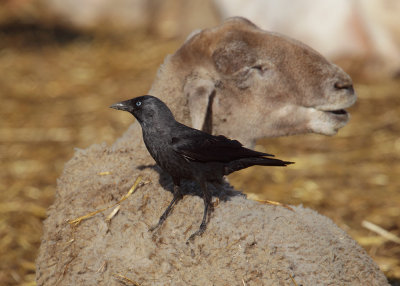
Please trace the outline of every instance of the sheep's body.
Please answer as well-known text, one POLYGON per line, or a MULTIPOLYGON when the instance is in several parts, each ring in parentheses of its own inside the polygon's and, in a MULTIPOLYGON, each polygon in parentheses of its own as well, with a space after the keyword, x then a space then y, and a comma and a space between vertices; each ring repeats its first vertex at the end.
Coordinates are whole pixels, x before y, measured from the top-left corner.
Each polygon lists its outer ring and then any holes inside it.
MULTIPOLYGON (((293 211, 248 200, 242 196, 229 197, 228 201, 221 200, 212 215, 206 232, 192 243, 186 245, 187 239, 200 223, 203 206, 201 196, 187 196, 178 204, 164 226, 153 236, 148 230, 149 226, 157 222, 160 212, 165 208, 172 195, 163 188, 171 189, 172 183, 167 174, 158 175, 159 169, 146 169, 141 171, 136 167, 152 162, 142 143, 140 125, 134 124, 128 132, 111 147, 95 145, 86 150, 78 151, 67 165, 60 180, 55 204, 49 209, 49 217, 45 223, 45 232, 37 263, 37 285, 121 285, 115 277, 118 273, 144 285, 245 285, 293 285, 292 278, 300 285, 387 285, 386 279, 372 260, 359 245, 329 219, 301 206, 295 207, 293 211), (82 222, 78 227, 72 228, 65 220, 76 218, 94 210, 111 205, 125 194, 140 174, 149 183, 141 187, 122 204, 119 212, 111 221, 109 228, 105 220, 111 210, 82 222), (110 171, 110 175, 100 176, 103 171, 110 171)), ((195 183, 186 182, 181 186, 184 190, 198 188, 195 183)), ((232 192, 231 188, 226 184, 225 189, 232 192)))
MULTIPOLYGON (((165 224, 153 237, 148 228, 158 220, 158 216, 171 198, 172 180, 157 168, 141 168, 154 162, 142 143, 140 126, 136 123, 110 147, 98 144, 78 152, 66 165, 58 184, 55 202, 50 208, 44 227, 44 235, 37 262, 37 285, 120 285, 115 277, 121 275, 146 285, 244 285, 293 285, 293 279, 300 285, 386 285, 387 281, 374 262, 359 245, 328 219, 310 210, 296 206, 292 212, 286 208, 260 204, 240 196, 221 196, 221 200, 212 215, 206 233, 187 246, 186 240, 200 219, 198 214, 202 214, 203 202, 199 196, 187 196, 177 205, 165 224), (104 222, 107 214, 99 214, 83 222, 76 228, 71 227, 67 221, 112 204, 125 194, 139 175, 149 183, 141 187, 122 204, 118 214, 113 217, 109 226, 104 222), (108 171, 110 175, 99 175, 108 171)), ((210 128, 215 133, 222 133, 234 138, 246 138, 249 145, 260 135, 264 136, 313 131, 306 128, 307 122, 292 122, 292 126, 303 127, 292 132, 285 130, 283 111, 273 119, 266 113, 265 119, 275 120, 275 129, 267 125, 260 125, 260 134, 247 133, 238 126, 234 129, 223 123, 222 117, 234 120, 243 107, 234 106, 241 100, 241 91, 259 103, 266 95, 256 94, 261 82, 255 80, 247 82, 257 85, 239 89, 228 84, 238 82, 238 78, 228 77, 221 72, 210 74, 221 78, 207 78, 214 67, 201 58, 198 64, 187 59, 186 63, 197 69, 188 76, 187 70, 179 69, 179 58, 188 46, 195 48, 195 42, 189 40, 177 53, 167 59, 153 86, 152 93, 166 101, 181 122, 199 124, 206 126, 211 117, 210 128), (237 91, 228 98, 227 91, 237 91), (200 108, 200 113, 192 108, 196 105, 200 108)), ((300 98, 296 100, 294 94, 287 98, 289 107, 298 111, 311 95, 298 89, 300 98)), ((333 93, 326 92, 313 98, 321 105, 330 101, 326 96, 333 93)), ((181 187, 188 192, 195 192, 198 188, 195 183, 186 182, 181 187)), ((237 193, 227 184, 223 187, 227 194, 237 193)), ((326 71, 331 72, 336 69, 325 61, 326 71)), ((337 76, 347 77, 337 68, 337 76)), ((350 100, 354 101, 355 95, 348 93, 350 100)), ((323 61, 319 56, 315 59, 322 65, 323 61)), ((278 91, 285 91, 284 86, 279 86, 278 91)), ((296 42, 286 41, 291 44, 300 45, 296 42)), ((335 122, 326 122, 330 127, 335 122)), ((253 126, 258 122, 248 122, 253 126)))

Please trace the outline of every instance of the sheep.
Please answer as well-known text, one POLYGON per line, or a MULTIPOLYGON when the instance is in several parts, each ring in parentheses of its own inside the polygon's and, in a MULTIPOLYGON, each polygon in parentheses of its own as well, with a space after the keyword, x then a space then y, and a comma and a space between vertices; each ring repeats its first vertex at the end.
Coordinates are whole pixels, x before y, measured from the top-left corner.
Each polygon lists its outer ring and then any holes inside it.
MULTIPOLYGON (((67 164, 59 180, 54 204, 50 207, 44 225, 44 234, 37 261, 37 285, 120 285, 119 282, 146 285, 296 285, 388 285, 385 276, 361 247, 329 219, 301 206, 285 207, 265 205, 247 199, 228 184, 213 195, 218 198, 206 232, 189 245, 185 242, 200 218, 193 213, 202 214, 202 199, 196 195, 186 196, 175 208, 168 221, 155 233, 147 231, 156 221, 172 195, 166 191, 172 188, 172 180, 158 168, 151 165, 153 161, 144 146, 139 125, 135 122, 112 146, 94 145, 84 150, 78 150, 67 164), (72 220, 95 210, 115 204, 120 197, 124 198, 115 211, 93 215, 76 226, 72 220), (141 182, 129 197, 124 196, 140 176, 141 182)), ((337 67, 303 44, 280 35, 263 32, 245 19, 233 18, 217 27, 194 33, 175 54, 168 57, 160 69, 149 93, 161 98, 170 106, 178 120, 213 133, 220 133, 245 141, 250 146, 258 137, 313 132, 331 135, 347 122, 348 114, 342 110, 356 101, 350 78, 337 67), (272 120, 273 124, 259 125, 259 131, 247 131, 262 123, 258 115, 252 118, 253 114, 265 111, 265 120, 272 120), (248 125, 245 130, 235 117, 241 117, 248 125), (288 113, 294 120, 286 120, 288 113), (305 69, 300 77, 301 68, 305 69)), ((193 182, 183 182, 182 190, 195 195, 198 189, 193 182)))

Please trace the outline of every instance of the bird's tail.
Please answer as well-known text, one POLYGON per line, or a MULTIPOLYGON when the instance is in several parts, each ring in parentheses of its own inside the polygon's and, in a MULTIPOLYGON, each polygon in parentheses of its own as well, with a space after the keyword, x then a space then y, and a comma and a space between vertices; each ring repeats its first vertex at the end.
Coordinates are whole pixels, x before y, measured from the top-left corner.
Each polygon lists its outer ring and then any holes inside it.
POLYGON ((232 161, 225 167, 225 175, 227 175, 233 172, 252 166, 256 165, 265 166, 286 166, 294 163, 295 162, 284 161, 277 159, 271 158, 258 157, 254 158, 245 158, 232 161))

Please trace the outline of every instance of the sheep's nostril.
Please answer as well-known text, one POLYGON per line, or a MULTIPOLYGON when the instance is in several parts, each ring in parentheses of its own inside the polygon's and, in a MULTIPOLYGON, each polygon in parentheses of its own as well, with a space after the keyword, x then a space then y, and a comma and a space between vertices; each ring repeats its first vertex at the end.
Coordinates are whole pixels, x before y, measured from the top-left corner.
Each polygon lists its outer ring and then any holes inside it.
POLYGON ((334 85, 335 88, 338 89, 344 89, 351 93, 354 93, 354 89, 352 83, 350 82, 336 82, 334 85))

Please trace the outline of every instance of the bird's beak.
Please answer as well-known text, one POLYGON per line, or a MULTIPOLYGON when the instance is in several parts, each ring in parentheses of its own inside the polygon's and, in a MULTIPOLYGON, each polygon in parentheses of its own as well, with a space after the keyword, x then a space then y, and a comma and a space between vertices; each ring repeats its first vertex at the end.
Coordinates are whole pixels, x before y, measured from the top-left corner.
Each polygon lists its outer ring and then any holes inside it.
POLYGON ((128 101, 121 101, 123 102, 119 102, 112 105, 109 107, 117 110, 121 110, 130 112, 131 110, 131 108, 128 101))

